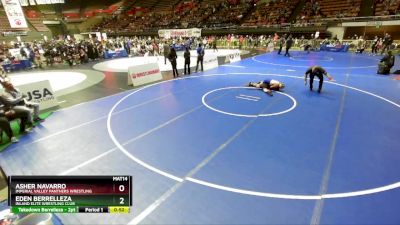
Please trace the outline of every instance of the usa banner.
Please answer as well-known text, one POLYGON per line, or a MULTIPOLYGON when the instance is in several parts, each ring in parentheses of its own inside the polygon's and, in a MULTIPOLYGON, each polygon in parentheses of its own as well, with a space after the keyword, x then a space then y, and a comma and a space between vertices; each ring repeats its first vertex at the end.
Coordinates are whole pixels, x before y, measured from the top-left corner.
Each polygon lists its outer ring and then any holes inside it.
POLYGON ((17 87, 21 92, 27 96, 26 99, 27 101, 39 103, 41 111, 46 109, 51 108, 58 106, 58 103, 56 95, 54 91, 53 91, 50 83, 49 80, 43 80, 34 83, 24 84, 26 85, 21 85, 17 87))
POLYGON ((24 14, 21 6, 19 0, 1 0, 5 11, 7 15, 11 28, 28 28, 27 22, 26 22, 24 14))
POLYGON ((197 28, 193 28, 189 29, 167 29, 159 30, 158 33, 160 37, 165 38, 184 37, 201 37, 201 29, 197 28))

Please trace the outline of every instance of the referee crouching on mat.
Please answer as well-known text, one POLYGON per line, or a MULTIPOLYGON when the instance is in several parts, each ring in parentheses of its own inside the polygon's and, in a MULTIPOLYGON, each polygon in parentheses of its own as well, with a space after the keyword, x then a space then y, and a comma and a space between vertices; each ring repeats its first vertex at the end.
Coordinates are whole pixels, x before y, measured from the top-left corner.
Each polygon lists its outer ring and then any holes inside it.
POLYGON ((314 67, 310 67, 305 73, 305 85, 307 85, 307 79, 309 75, 310 77, 310 91, 313 91, 313 84, 314 78, 315 76, 319 78, 319 84, 318 93, 320 93, 322 89, 323 84, 324 76, 327 76, 329 80, 332 80, 334 78, 328 74, 326 70, 319 66, 312 66, 314 67))

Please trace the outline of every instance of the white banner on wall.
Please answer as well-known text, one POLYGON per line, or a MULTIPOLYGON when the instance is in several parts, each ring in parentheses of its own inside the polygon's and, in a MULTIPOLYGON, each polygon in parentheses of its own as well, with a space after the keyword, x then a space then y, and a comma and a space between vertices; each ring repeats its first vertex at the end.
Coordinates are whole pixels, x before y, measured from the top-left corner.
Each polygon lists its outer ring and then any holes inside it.
POLYGON ((98 41, 101 41, 102 39, 101 33, 99 32, 97 32, 95 33, 98 41))
POLYGON ((19 0, 22 7, 23 6, 28 6, 29 4, 28 5, 28 0, 19 0))
POLYGON ((12 56, 16 58, 20 58, 21 56, 20 49, 18 48, 14 48, 16 49, 10 49, 8 50, 11 56, 12 56))
POLYGON ((85 38, 83 35, 79 34, 74 34, 74 39, 78 41, 83 41, 85 38))
POLYGON ((17 87, 21 92, 27 96, 26 99, 27 100, 31 102, 35 102, 40 104, 40 110, 42 110, 58 106, 58 102, 55 94, 51 87, 50 83, 48 80, 44 80, 38 82, 26 84, 27 85, 22 85, 17 87))
POLYGON ((374 26, 389 26, 400 25, 400 20, 391 20, 389 21, 378 21, 360 22, 343 22, 342 25, 344 27, 357 27, 374 26))
POLYGON ((216 68, 219 66, 218 61, 217 55, 211 54, 213 55, 205 55, 204 58, 203 62, 204 70, 204 71, 216 68))
POLYGON ((7 32, 2 32, 3 36, 9 37, 12 36, 27 36, 28 32, 27 34, 27 31, 9 31, 7 32))
POLYGON ((107 40, 107 34, 106 33, 102 33, 101 36, 102 36, 102 40, 107 40))
POLYGON ((165 38, 184 37, 201 37, 201 29, 197 28, 194 28, 190 29, 169 29, 159 30, 158 33, 161 38, 165 38))
POLYGON ((141 65, 137 66, 133 66, 128 68, 128 85, 138 86, 150 83, 157 81, 162 80, 162 76, 161 72, 157 63, 151 63, 149 64, 141 65))
POLYGON ((11 28, 28 28, 22 8, 20 4, 19 0, 1 0, 5 11, 7 15, 11 28))
POLYGON ((241 61, 241 59, 240 50, 236 50, 235 52, 230 54, 226 56, 226 58, 225 62, 229 62, 231 63, 241 61))

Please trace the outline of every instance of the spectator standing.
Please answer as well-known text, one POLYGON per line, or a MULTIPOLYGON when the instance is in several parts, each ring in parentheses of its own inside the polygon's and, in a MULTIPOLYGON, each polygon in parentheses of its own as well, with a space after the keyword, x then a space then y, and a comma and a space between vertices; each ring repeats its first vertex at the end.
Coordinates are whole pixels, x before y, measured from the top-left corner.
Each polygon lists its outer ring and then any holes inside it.
POLYGON ((393 41, 392 37, 391 39, 391 34, 390 36, 387 32, 386 34, 383 41, 383 47, 381 52, 382 56, 383 54, 386 50, 390 50, 390 46, 392 45, 393 41))
POLYGON ((378 54, 377 50, 378 46, 379 39, 378 36, 375 36, 375 37, 372 43, 371 50, 371 54, 378 54))
POLYGON ((190 70, 190 62, 191 64, 190 57, 191 57, 190 52, 188 47, 186 47, 184 54, 184 61, 185 59, 184 68, 184 73, 185 75, 188 74, 190 75, 191 71, 190 70))
POLYGON ((267 47, 267 52, 273 52, 274 50, 274 42, 272 38, 271 37, 270 35, 266 41, 267 47))
POLYGON ((204 71, 203 66, 203 62, 205 53, 204 49, 201 44, 199 44, 197 50, 197 55, 198 53, 197 57, 196 72, 198 72, 198 68, 200 62, 201 65, 201 71, 204 71))
POLYGON ((281 37, 280 38, 278 42, 279 42, 279 48, 278 53, 280 56, 283 46, 284 45, 286 40, 285 39, 285 35, 281 37))
POLYGON ((170 49, 168 57, 170 62, 172 66, 173 76, 174 78, 179 77, 178 71, 177 68, 177 56, 176 51, 172 46, 171 49, 170 49))
POLYGON ((217 46, 217 42, 216 37, 215 37, 212 43, 212 46, 214 53, 215 51, 218 52, 217 46))
POLYGON ((287 40, 286 43, 286 52, 284 56, 286 56, 290 57, 289 51, 290 49, 293 45, 293 40, 291 35, 290 35, 287 40))
POLYGON ((170 50, 170 48, 167 42, 165 42, 163 47, 163 51, 165 64, 166 66, 167 58, 169 58, 170 50))
POLYGON ((366 43, 365 44, 365 39, 364 41, 363 36, 360 36, 357 43, 357 49, 356 53, 362 54, 364 52, 366 43))

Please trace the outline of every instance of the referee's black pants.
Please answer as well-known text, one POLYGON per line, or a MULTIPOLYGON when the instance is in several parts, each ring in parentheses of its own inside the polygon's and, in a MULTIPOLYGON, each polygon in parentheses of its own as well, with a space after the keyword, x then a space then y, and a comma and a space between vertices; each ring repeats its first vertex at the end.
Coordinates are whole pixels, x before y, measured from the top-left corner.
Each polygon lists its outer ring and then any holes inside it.
POLYGON ((191 73, 190 68, 190 61, 186 61, 185 59, 184 70, 184 74, 190 74, 191 73))
POLYGON ((315 74, 311 73, 310 76, 310 90, 313 90, 313 84, 314 78, 315 76, 319 78, 319 87, 318 91, 320 92, 322 90, 323 82, 323 75, 319 74, 315 74))

